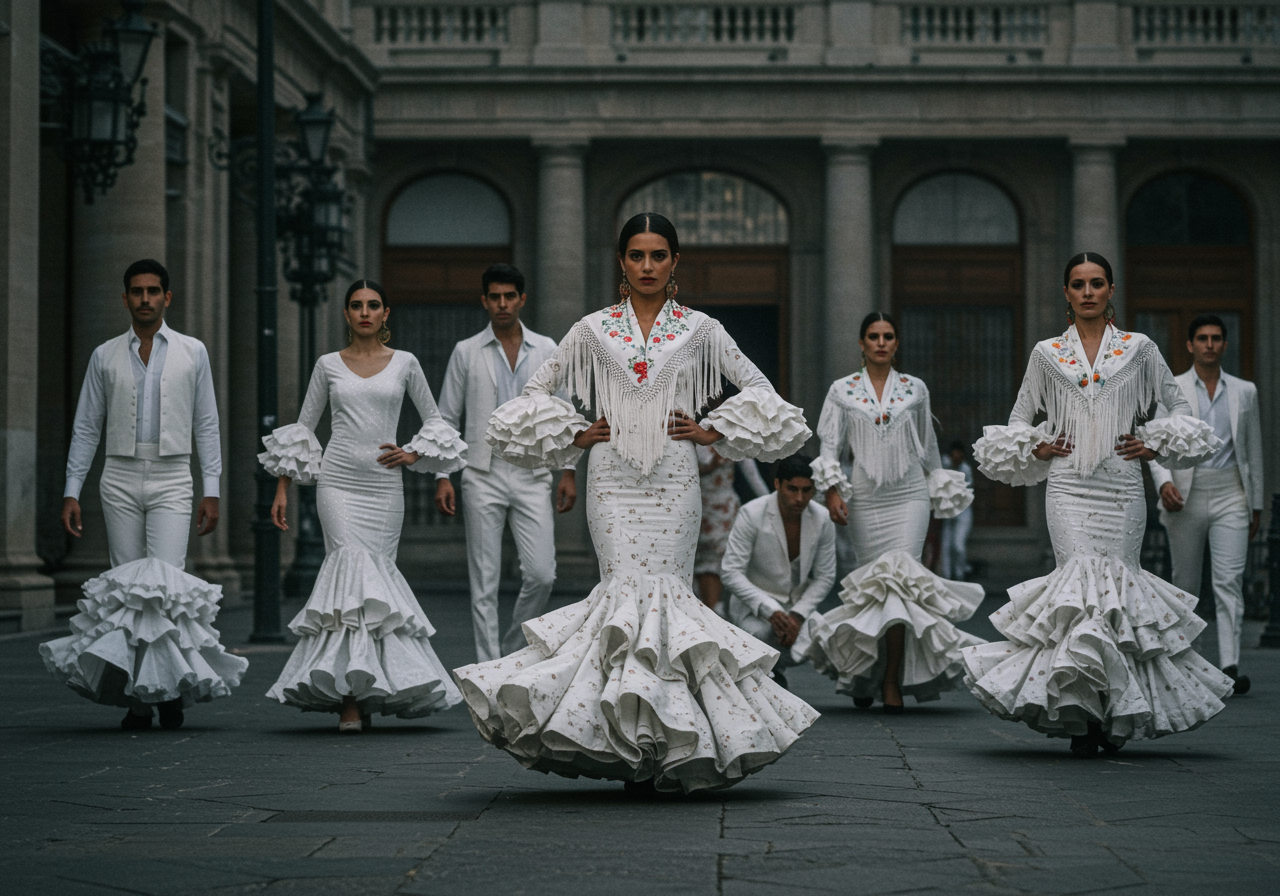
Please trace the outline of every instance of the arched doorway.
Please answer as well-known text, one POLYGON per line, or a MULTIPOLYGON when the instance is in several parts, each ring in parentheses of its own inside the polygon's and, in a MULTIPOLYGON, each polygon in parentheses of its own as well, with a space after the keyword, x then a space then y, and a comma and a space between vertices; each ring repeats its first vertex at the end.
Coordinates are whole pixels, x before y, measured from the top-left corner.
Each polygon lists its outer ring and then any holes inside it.
POLYGON ((681 256, 678 268, 679 301, 714 315, 785 397, 788 385, 788 289, 789 275, 788 214, 776 195, 743 177, 718 171, 672 173, 646 185, 625 198, 618 211, 617 228, 635 214, 654 211, 669 218, 679 231, 681 256))
POLYGON ((1175 374, 1190 368, 1191 358, 1185 347, 1188 325, 1197 314, 1214 313, 1223 318, 1229 337, 1223 367, 1229 372, 1252 380, 1254 363, 1253 346, 1254 265, 1250 211, 1244 199, 1230 185, 1210 175, 1189 170, 1160 175, 1139 188, 1130 200, 1126 215, 1126 260, 1127 314, 1131 327, 1155 340, 1175 374))
MULTIPOLYGON (((955 172, 935 175, 917 183, 901 197, 893 220, 892 301, 903 332, 902 369, 924 379, 930 390, 941 450, 956 440, 970 446, 980 436, 984 425, 1005 420, 1016 394, 1022 368, 1023 260, 1019 214, 1011 199, 994 183, 971 174, 955 172)), ((975 473, 975 526, 1024 526, 1026 504, 1019 492, 975 473)))
MULTIPOLYGON (((482 272, 493 263, 511 261, 511 216, 504 198, 486 182, 461 173, 433 174, 410 183, 397 194, 386 210, 382 258, 382 277, 392 308, 391 325, 394 347, 415 353, 434 393, 438 395, 450 355, 457 342, 481 330, 489 320, 479 302, 482 272)), ((420 528, 406 532, 407 541, 438 539, 445 533, 421 530, 422 526, 456 529, 456 537, 462 538, 460 518, 439 517, 434 507, 434 478, 427 476, 406 476, 405 481, 406 525, 420 528)), ((399 435, 402 445, 422 423, 408 400, 402 410, 399 435)))

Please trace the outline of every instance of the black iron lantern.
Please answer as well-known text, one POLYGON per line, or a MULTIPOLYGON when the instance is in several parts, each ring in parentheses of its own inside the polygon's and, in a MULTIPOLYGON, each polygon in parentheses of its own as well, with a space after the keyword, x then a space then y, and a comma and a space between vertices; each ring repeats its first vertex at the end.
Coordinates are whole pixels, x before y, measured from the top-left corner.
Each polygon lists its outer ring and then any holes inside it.
POLYGON ((296 117, 303 152, 307 161, 313 164, 324 164, 330 133, 334 123, 334 114, 332 110, 325 111, 322 105, 322 94, 316 93, 305 94, 306 106, 296 117))
POLYGON ((144 68, 150 45, 157 32, 156 27, 147 23, 142 16, 143 0, 122 0, 123 14, 120 19, 109 21, 104 28, 104 34, 111 49, 115 54, 123 81, 130 88, 140 80, 144 68))

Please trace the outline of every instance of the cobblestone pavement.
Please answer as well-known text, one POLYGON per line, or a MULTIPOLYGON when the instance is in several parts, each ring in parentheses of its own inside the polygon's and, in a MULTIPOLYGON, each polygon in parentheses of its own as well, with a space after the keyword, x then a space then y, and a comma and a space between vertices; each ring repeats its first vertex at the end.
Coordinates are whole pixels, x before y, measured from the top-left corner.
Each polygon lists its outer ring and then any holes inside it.
MULTIPOLYGON (((792 672, 791 686, 824 716, 780 762, 726 792, 653 801, 628 799, 619 784, 530 773, 479 738, 463 708, 414 722, 380 719, 368 734, 338 736, 333 716, 297 713, 262 697, 287 657, 279 647, 246 646, 252 667, 235 697, 191 709, 181 731, 120 732, 118 710, 93 705, 55 684, 40 664, 31 636, 0 641, 3 698, 0 886, 8 894, 345 894, 701 894, 720 896, 820 893, 859 894, 1271 894, 1280 892, 1279 651, 1247 650, 1241 666, 1254 677, 1254 689, 1197 732, 1130 746, 1111 759, 1073 760, 1065 744, 987 715, 966 692, 894 717, 856 709, 811 669, 792 672)), ((469 610, 464 598, 427 600, 441 659, 452 667, 472 660, 469 610)), ((227 645, 244 645, 251 615, 238 609, 220 619, 227 645)), ((990 637, 990 625, 980 618, 970 628, 990 637)))

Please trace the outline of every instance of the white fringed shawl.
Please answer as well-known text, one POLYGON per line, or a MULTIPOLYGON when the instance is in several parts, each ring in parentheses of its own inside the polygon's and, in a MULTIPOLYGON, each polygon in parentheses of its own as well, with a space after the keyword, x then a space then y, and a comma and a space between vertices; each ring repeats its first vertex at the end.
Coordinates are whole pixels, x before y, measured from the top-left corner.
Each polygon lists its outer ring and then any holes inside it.
MULTIPOLYGON (((886 384, 882 400, 877 398, 864 369, 831 384, 818 427, 822 458, 837 462, 847 447, 854 463, 876 487, 901 480, 913 466, 923 466, 927 473, 939 466, 936 437, 933 431, 927 389, 920 379, 893 370, 886 384), (932 449, 926 449, 923 439, 928 441, 932 449)), ((846 486, 841 475, 823 478, 816 484, 823 490, 830 485, 846 486)), ((833 467, 828 463, 823 465, 824 470, 833 467)))

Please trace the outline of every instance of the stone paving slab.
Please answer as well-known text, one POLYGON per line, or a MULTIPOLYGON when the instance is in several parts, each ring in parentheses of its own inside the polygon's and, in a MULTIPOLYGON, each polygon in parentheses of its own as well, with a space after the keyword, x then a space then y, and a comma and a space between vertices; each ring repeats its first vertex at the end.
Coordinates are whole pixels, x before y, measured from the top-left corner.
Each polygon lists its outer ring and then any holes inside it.
MULTIPOLYGON (((1245 896, 1280 892, 1280 651, 1246 650, 1242 663, 1256 687, 1196 732, 1127 747, 1114 757, 1076 761, 1058 741, 991 717, 965 692, 893 717, 856 709, 810 669, 789 673, 793 688, 824 716, 781 761, 730 790, 684 798, 635 800, 614 783, 534 774, 480 740, 463 708, 414 722, 377 718, 372 732, 340 737, 333 717, 282 708, 264 698, 288 652, 255 644, 246 648, 251 667, 235 697, 191 709, 181 731, 120 732, 118 710, 92 705, 60 687, 43 671, 33 638, 0 640, 5 726, 0 732, 0 826, 2 891, 27 896, 163 896, 468 894, 689 894, 695 896, 974 894, 1118 894, 1122 896, 1245 896)), ((435 648, 449 667, 473 661, 469 609, 464 599, 423 601, 438 631, 435 648)), ((251 615, 233 610, 219 620, 228 646, 245 645, 251 615)), ((987 638, 994 632, 981 617, 964 627, 987 638)), ((1000 606, 989 599, 981 616, 1000 606)))

